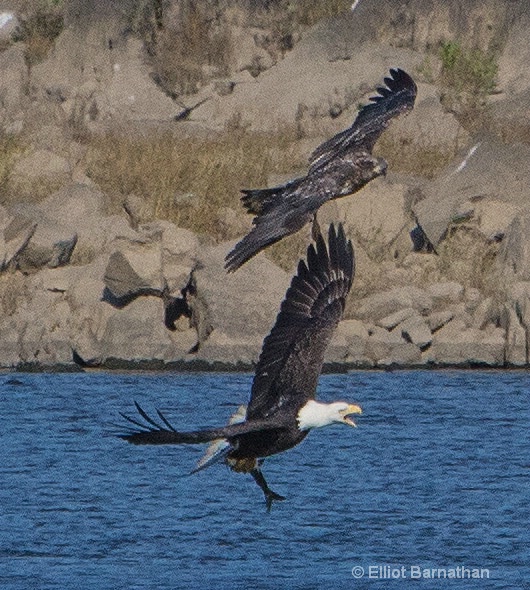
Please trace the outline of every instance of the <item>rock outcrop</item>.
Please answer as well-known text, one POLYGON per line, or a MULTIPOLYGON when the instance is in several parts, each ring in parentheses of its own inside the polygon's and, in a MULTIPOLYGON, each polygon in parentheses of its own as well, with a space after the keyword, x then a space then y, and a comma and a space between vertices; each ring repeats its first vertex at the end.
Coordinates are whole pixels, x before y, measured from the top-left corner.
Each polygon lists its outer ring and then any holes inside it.
MULTIPOLYGON (((390 67, 403 67, 418 79, 418 101, 411 115, 394 122, 377 146, 382 156, 410 151, 412 160, 397 173, 389 156, 389 176, 375 180, 358 194, 328 203, 318 215, 321 225, 342 221, 356 248, 357 274, 345 316, 327 352, 326 361, 335 367, 454 366, 528 366, 530 362, 530 285, 529 136, 528 13, 525 1, 452 0, 441 5, 415 0, 389 8, 388 0, 361 1, 354 10, 278 40, 264 25, 246 19, 241 3, 228 2, 234 47, 224 68, 203 63, 194 96, 178 96, 187 81, 164 79, 152 58, 165 28, 181 35, 185 3, 165 3, 148 41, 138 33, 138 4, 132 1, 73 0, 65 4, 64 28, 47 57, 29 65, 27 47, 0 26, 0 141, 27 141, 0 169, 0 367, 130 367, 247 368, 257 361, 263 339, 272 325, 294 269, 283 271, 270 259, 270 251, 258 255, 236 273, 227 275, 222 260, 233 243, 220 243, 150 214, 145 191, 108 195, 89 178, 89 138, 120 128, 125 135, 162 131, 200 139, 220 131, 274 133, 288 129, 298 138, 299 153, 308 154, 323 139, 348 126, 390 67), (474 135, 473 126, 442 105, 440 87, 433 82, 442 66, 433 48, 456 39, 465 49, 498 52, 497 88, 483 114, 490 121, 489 132, 474 135), (416 173, 414 159, 426 151, 434 161, 427 172, 416 173)), ((233 236, 247 231, 249 222, 232 203, 220 203, 218 235, 233 236)), ((172 206, 186 208, 190 189, 176 186, 172 206)))
POLYGON ((507 145, 494 141, 483 140, 476 143, 459 158, 454 161, 435 181, 423 187, 424 198, 415 205, 413 210, 419 225, 431 244, 436 247, 444 237, 449 227, 463 222, 473 224, 489 241, 504 236, 513 219, 527 208, 528 199, 530 148, 523 144, 507 145))
MULTIPOLYGON (((0 328, 5 336, 0 351, 0 366, 32 365, 46 366, 76 364, 83 366, 121 366, 125 363, 165 364, 173 362, 191 362, 205 367, 214 363, 249 366, 257 360, 262 340, 271 327, 289 280, 289 276, 264 257, 259 257, 234 277, 227 275, 223 268, 223 259, 229 245, 202 247, 194 234, 165 221, 153 222, 107 237, 91 262, 84 264, 69 264, 77 243, 69 244, 69 256, 61 258, 61 264, 53 264, 49 258, 64 241, 64 227, 77 227, 80 244, 91 221, 100 228, 108 226, 108 221, 95 206, 97 199, 91 202, 93 209, 78 217, 63 215, 64 225, 52 225, 42 212, 34 211, 36 219, 15 231, 8 215, 4 210, 4 263, 0 283, 4 313, 0 321, 0 328), (170 304, 173 308, 171 322, 167 318, 170 304)), ((51 196, 49 212, 53 211, 51 196)))
POLYGON ((0 51, 0 70, 3 74, 0 78, 0 128, 4 133, 13 134, 20 132, 23 124, 24 110, 28 105, 29 101, 26 91, 29 79, 29 75, 24 54, 24 48, 18 44, 9 48, 4 51, 0 51))

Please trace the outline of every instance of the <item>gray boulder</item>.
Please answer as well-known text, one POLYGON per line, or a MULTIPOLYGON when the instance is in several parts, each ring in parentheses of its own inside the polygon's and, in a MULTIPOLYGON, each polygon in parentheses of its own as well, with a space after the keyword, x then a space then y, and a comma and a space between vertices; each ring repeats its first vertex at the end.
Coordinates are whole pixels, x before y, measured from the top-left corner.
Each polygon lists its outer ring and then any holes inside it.
POLYGON ((519 281, 525 281, 530 280, 530 213, 524 213, 515 217, 506 231, 506 236, 502 244, 497 258, 501 273, 505 274, 519 281))
POLYGON ((422 350, 426 349, 432 342, 432 336, 430 328, 424 318, 418 315, 416 315, 408 318, 401 323, 399 325, 397 329, 401 330, 401 333, 406 342, 409 342, 415 345, 422 350))
POLYGON ((397 366, 406 367, 423 365, 425 361, 422 357, 420 349, 412 343, 406 343, 392 349, 391 354, 378 360, 375 364, 379 367, 392 367, 397 366))
POLYGON ((518 212, 525 210, 527 203, 527 188, 530 182, 530 169, 527 164, 530 159, 530 147, 520 144, 505 145, 497 142, 484 140, 477 143, 453 163, 434 181, 423 188, 424 198, 414 205, 413 210, 419 225, 431 244, 436 247, 443 238, 451 224, 465 221, 478 229, 489 239, 501 238, 518 212))
POLYGON ((194 273, 196 296, 201 302, 202 312, 197 329, 201 335, 201 324, 205 322, 205 333, 210 333, 207 346, 199 339, 200 348, 197 358, 214 359, 222 344, 225 351, 231 351, 228 355, 233 361, 239 358, 256 360, 264 338, 271 328, 278 312, 279 306, 284 296, 291 277, 262 255, 258 255, 233 274, 228 274, 224 269, 224 257, 234 243, 225 243, 215 247, 203 249, 199 254, 199 261, 194 273), (236 356, 244 353, 243 357, 236 356))
POLYGON ((49 150, 43 149, 38 149, 26 155, 23 155, 14 165, 10 178, 10 183, 14 190, 18 187, 23 187, 30 186, 37 183, 44 183, 53 186, 69 183, 71 172, 71 168, 67 159, 49 150))
POLYGON ((505 332, 500 328, 492 327, 486 330, 479 330, 475 328, 467 328, 463 321, 454 319, 433 335, 431 346, 424 355, 429 362, 442 365, 466 365, 483 364, 493 366, 500 366, 504 365, 505 343, 505 332))
POLYGON ((521 281, 512 284, 508 290, 507 294, 506 311, 504 315, 506 332, 507 358, 514 359, 521 363, 523 355, 526 363, 530 362, 529 356, 530 344, 530 282, 526 281, 521 281), (522 347, 524 341, 524 356, 522 347))
POLYGON ((78 262, 88 262, 82 258, 92 258, 118 236, 129 237, 136 234, 127 225, 123 218, 104 217, 104 195, 96 188, 80 184, 70 184, 36 205, 20 203, 11 207, 9 213, 12 219, 11 224, 3 231, 8 233, 11 242, 9 252, 17 251, 16 261, 19 268, 25 272, 33 271, 44 266, 53 267, 69 263, 72 256, 78 251, 78 262), (27 241, 24 247, 17 247, 17 244, 23 244, 27 241), (31 233, 30 239, 26 237, 31 233))
POLYGON ((376 179, 363 188, 362 192, 345 198, 331 201, 324 205, 319 212, 319 223, 329 224, 338 220, 344 224, 346 233, 354 238, 357 244, 361 245, 372 260, 385 259, 390 253, 395 257, 401 254, 405 255, 411 249, 408 234, 412 226, 407 207, 409 188, 408 179, 393 174, 376 179), (404 244, 399 241, 400 235, 406 235, 406 240, 404 244))
MULTIPOLYGON (((0 70, 2 74, 0 77, 0 129, 9 134, 15 134, 22 130, 24 117, 23 110, 28 104, 27 87, 29 76, 23 46, 19 45, 8 48, 4 51, 0 51, 0 70)), ((0 38, 1 40, 3 28, 0 28, 0 38)))
POLYGON ((78 239, 77 234, 67 234, 60 236, 62 227, 49 223, 40 223, 38 226, 27 247, 17 256, 16 261, 17 268, 24 272, 33 272, 46 266, 52 268, 63 266, 69 263, 78 239))
POLYGON ((528 352, 529 339, 528 334, 528 329, 523 326, 514 308, 508 305, 506 307, 506 335, 505 356, 506 364, 514 366, 523 366, 529 363, 528 352))
POLYGON ((359 319, 368 319, 373 321, 377 321, 389 315, 408 308, 412 308, 422 313, 428 312, 432 307, 432 300, 424 290, 413 286, 395 288, 382 293, 377 293, 364 298, 357 302, 355 309, 355 316, 359 319))
POLYGON ((485 329, 488 324, 496 323, 495 322, 498 316, 497 307, 492 297, 485 297, 476 307, 473 312, 473 327, 474 327, 480 330, 485 329))
POLYGON ((98 88, 94 95, 99 118, 103 120, 108 119, 125 118, 132 121, 169 120, 179 111, 178 107, 171 98, 158 87, 151 76, 144 57, 144 49, 143 44, 139 39, 129 38, 122 47, 118 46, 109 56, 112 64, 111 76, 108 83, 98 88))
POLYGON ((418 314, 417 310, 411 307, 402 309, 376 321, 376 325, 388 329, 386 330, 391 330, 404 321, 413 316, 417 316, 418 314))
POLYGON ((136 297, 142 295, 151 295, 160 296, 179 295, 190 279, 190 273, 197 264, 199 245, 197 237, 190 231, 180 228, 169 222, 157 220, 157 221, 140 225, 137 232, 132 232, 132 237, 116 238, 110 246, 113 250, 110 256, 104 278, 105 283, 110 300, 119 305, 124 305, 136 297))
POLYGON ((326 361, 345 362, 361 366, 373 366, 375 361, 366 354, 366 348, 369 335, 369 329, 363 322, 353 319, 340 321, 335 335, 330 346, 331 350, 331 355, 326 357, 326 361))
MULTIPOLYGON (((61 293, 49 291, 39 291, 32 287, 31 281, 26 285, 28 292, 11 316, 3 320, 2 324, 6 324, 6 339, 3 346, 7 359, 16 361, 10 364, 26 363, 50 366, 71 363, 72 355, 67 325, 69 314, 69 308, 61 293)), ((1 359, 1 364, 5 364, 5 360, 1 359)))
POLYGON ((377 326, 369 330, 369 337, 366 342, 365 355, 372 361, 375 366, 410 365, 421 363, 421 352, 419 348, 413 344, 404 340, 398 327, 390 332, 385 329, 377 326))
POLYGON ((128 220, 133 230, 137 230, 140 224, 147 222, 148 220, 146 216, 147 203, 145 199, 135 194, 129 194, 124 200, 123 207, 128 216, 128 220))
POLYGON ((429 285, 426 289, 427 294, 432 298, 433 304, 435 306, 443 306, 452 303, 456 303, 462 300, 464 293, 464 287, 459 283, 452 281, 445 282, 439 282, 429 285))
POLYGON ((44 200, 40 205, 47 216, 60 220, 65 226, 74 227, 82 234, 80 228, 86 220, 90 220, 93 218, 102 218, 105 214, 105 204, 106 198, 104 194, 96 187, 80 183, 70 183, 69 185, 56 192, 44 200))
POLYGON ((0 368, 8 368, 15 367, 20 360, 19 351, 19 341, 20 335, 19 326, 14 318, 2 316, 0 319, 0 330, 2 334, 2 338, 0 340, 0 368))
POLYGON ((159 299, 142 297, 132 302, 124 309, 117 309, 112 312, 106 323, 102 339, 103 358, 108 359, 114 358, 127 361, 137 361, 150 360, 169 361, 185 356, 186 350, 178 347, 177 343, 172 339, 171 332, 166 329, 163 323, 163 305, 159 299))
POLYGON ((513 20, 513 24, 501 54, 498 61, 497 85, 498 93, 492 106, 492 123, 501 137, 509 137, 511 141, 526 141, 530 130, 530 75, 527 68, 530 58, 530 49, 528 43, 528 31, 530 27, 530 16, 528 12, 513 20))
POLYGON ((87 263, 86 257, 93 257, 99 252, 109 251, 116 240, 133 240, 138 238, 138 234, 128 225, 124 215, 107 215, 106 207, 107 197, 95 186, 82 183, 69 183, 68 185, 57 191, 40 203, 39 208, 45 217, 59 223, 67 230, 78 235, 78 252, 83 259, 80 263, 87 263))
POLYGON ((13 37, 17 30, 20 25, 19 19, 17 17, 16 13, 12 11, 5 11, 3 10, 0 14, 0 46, 4 47, 6 45, 12 41, 13 37))
POLYGON ((178 293, 187 283, 190 277, 191 270, 196 267, 200 246, 198 237, 192 232, 183 228, 179 228, 172 223, 165 221, 157 221, 154 225, 158 226, 161 230, 161 238, 162 272, 170 294, 178 293))
POLYGON ((119 307, 123 307, 137 297, 143 295, 150 295, 161 296, 164 289, 164 282, 162 271, 161 249, 159 243, 148 244, 139 242, 135 243, 129 242, 127 246, 115 251, 110 255, 103 280, 106 288, 106 294, 105 299, 119 307))
POLYGON ((8 267, 13 266, 18 256, 24 251, 36 230, 37 224, 31 220, 23 216, 11 217, 4 208, 0 206, 0 272, 5 271, 8 267))
POLYGON ((435 332, 451 321, 455 317, 455 312, 451 310, 441 310, 443 311, 434 312, 428 315, 426 318, 427 323, 432 333, 435 332))
POLYGON ((49 218, 40 207, 21 204, 12 208, 14 220, 7 229, 12 229, 21 241, 25 235, 30 237, 25 240, 25 246, 19 248, 17 254, 13 258, 13 263, 23 272, 33 272, 44 267, 56 267, 68 264, 77 243, 78 236, 75 232, 49 218), (19 233, 16 228, 22 228, 19 233))

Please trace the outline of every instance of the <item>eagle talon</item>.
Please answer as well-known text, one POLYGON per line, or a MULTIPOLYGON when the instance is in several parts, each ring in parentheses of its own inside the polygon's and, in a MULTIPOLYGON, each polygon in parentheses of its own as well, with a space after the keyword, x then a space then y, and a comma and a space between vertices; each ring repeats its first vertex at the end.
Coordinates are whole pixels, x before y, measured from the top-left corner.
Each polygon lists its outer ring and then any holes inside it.
POLYGON ((265 493, 266 508, 268 513, 270 513, 272 506, 273 502, 276 501, 283 501, 287 498, 276 493, 269 489, 267 493, 265 493))
POLYGON ((265 458, 285 451, 298 445, 312 429, 337 424, 356 426, 350 416, 362 412, 358 405, 342 401, 323 403, 315 400, 316 386, 322 367, 326 348, 342 316, 355 271, 354 255, 351 241, 346 238, 343 226, 331 224, 328 231, 328 241, 319 233, 315 243, 308 246, 306 259, 300 261, 296 275, 292 279, 272 330, 265 339, 257 366, 248 407, 239 409, 226 426, 183 432, 176 429, 159 410, 155 418, 149 416, 141 406, 135 403, 137 415, 133 417, 122 414, 126 423, 118 436, 133 444, 144 445, 164 445, 210 443, 208 450, 197 466, 197 471, 222 459, 236 473, 250 473, 264 495, 267 512, 271 510, 274 501, 284 501, 284 497, 270 489, 261 470, 265 458))
POLYGON ((271 511, 273 501, 282 501, 286 499, 285 497, 280 495, 273 491, 269 488, 264 476, 260 469, 256 468, 250 472, 252 476, 260 488, 263 492, 265 497, 267 512, 271 511))

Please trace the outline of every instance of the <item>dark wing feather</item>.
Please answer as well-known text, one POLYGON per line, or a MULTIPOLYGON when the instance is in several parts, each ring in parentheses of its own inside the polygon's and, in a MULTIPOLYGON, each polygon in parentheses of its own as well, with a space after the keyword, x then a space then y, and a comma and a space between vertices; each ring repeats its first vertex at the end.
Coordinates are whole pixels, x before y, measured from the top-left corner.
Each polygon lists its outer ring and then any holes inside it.
POLYGON ((230 272, 234 272, 244 263, 268 246, 274 244, 284 237, 300 229, 311 220, 312 215, 309 210, 304 211, 303 207, 308 203, 304 201, 293 207, 290 201, 282 201, 278 206, 265 213, 254 218, 252 230, 227 254, 225 261, 225 268, 230 272))
POLYGON ((417 87, 413 79, 404 71, 400 69, 390 69, 390 77, 383 78, 386 86, 377 88, 378 94, 370 98, 371 103, 361 108, 352 126, 336 135, 316 148, 310 157, 310 173, 326 164, 337 155, 339 151, 361 149, 370 152, 378 138, 387 127, 391 119, 413 108, 417 91, 417 87))
POLYGON ((158 409, 157 412, 161 422, 157 422, 144 411, 139 404, 135 402, 136 409, 140 417, 133 418, 124 414, 119 413, 130 424, 116 425, 120 430, 117 436, 131 443, 141 445, 176 444, 190 444, 203 443, 222 438, 230 440, 246 433, 282 428, 281 423, 276 422, 272 424, 266 421, 254 421, 228 425, 219 428, 188 432, 178 432, 158 409))
POLYGON ((278 205, 278 201, 297 189, 305 178, 296 178, 283 185, 275 187, 262 189, 243 189, 242 192, 241 202, 248 212, 257 215, 261 215, 268 212, 278 205))
POLYGON ((300 261, 297 274, 292 280, 273 328, 265 340, 256 371, 247 412, 247 420, 267 419, 285 404, 298 408, 314 395, 324 359, 324 354, 343 312, 346 297, 350 289, 354 274, 354 260, 352 244, 346 238, 341 224, 337 231, 332 224, 329 229, 328 247, 320 234, 315 245, 309 245, 306 262, 300 261))

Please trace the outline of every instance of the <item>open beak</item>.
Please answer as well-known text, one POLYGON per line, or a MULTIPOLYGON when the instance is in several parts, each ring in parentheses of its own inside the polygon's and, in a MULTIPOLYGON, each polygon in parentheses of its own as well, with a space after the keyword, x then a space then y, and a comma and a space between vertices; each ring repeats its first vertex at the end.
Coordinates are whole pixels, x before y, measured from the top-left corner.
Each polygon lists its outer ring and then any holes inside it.
POLYGON ((352 414, 362 414, 362 410, 360 406, 354 404, 350 404, 346 409, 343 414, 343 422, 348 425, 353 427, 357 426, 353 419, 349 417, 352 414))

